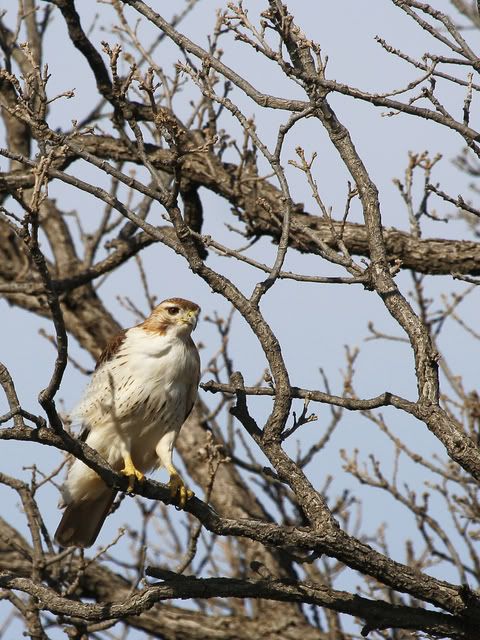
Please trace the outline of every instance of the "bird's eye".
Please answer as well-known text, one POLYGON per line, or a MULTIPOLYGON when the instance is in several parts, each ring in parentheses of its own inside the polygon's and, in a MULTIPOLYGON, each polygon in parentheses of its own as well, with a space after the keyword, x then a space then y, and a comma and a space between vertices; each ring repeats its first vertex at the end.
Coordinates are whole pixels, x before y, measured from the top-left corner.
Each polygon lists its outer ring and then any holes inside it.
POLYGON ((178 308, 180 307, 169 307, 168 309, 168 313, 173 316, 178 314, 180 309, 178 308))

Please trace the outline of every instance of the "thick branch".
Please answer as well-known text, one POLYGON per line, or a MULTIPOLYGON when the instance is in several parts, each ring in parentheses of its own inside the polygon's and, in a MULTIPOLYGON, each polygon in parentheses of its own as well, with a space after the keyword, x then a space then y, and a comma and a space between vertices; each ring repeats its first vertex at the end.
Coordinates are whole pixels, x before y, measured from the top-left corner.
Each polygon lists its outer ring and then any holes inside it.
MULTIPOLYGON (((218 640, 250 640, 254 638, 269 640, 274 632, 277 640, 296 640, 299 636, 306 640, 328 640, 327 635, 318 631, 310 625, 290 617, 289 624, 285 624, 284 620, 273 621, 268 616, 254 620, 239 615, 233 616, 216 616, 163 603, 123 620, 129 625, 155 637, 167 640, 202 640, 206 637, 218 638, 218 640)), ((92 599, 97 603, 126 602, 132 593, 131 584, 124 578, 97 562, 93 562, 88 565, 87 571, 83 571, 74 597, 92 599)), ((29 578, 31 571, 31 547, 16 530, 0 518, 0 572, 13 571, 17 577, 29 578), (15 548, 8 542, 15 540, 15 548)), ((71 581, 75 579, 81 567, 78 559, 73 557, 68 564, 62 562, 62 571, 69 571, 64 577, 71 581)), ((46 555, 45 560, 48 567, 49 577, 54 581, 60 558, 57 562, 54 556, 46 555)))
POLYGON ((30 579, 16 576, 7 570, 0 573, 0 586, 21 591, 37 598, 44 608, 58 615, 67 615, 91 621, 100 621, 109 617, 114 618, 127 617, 140 614, 154 604, 165 599, 184 598, 241 597, 273 599, 283 601, 304 602, 324 606, 365 619, 368 629, 400 628, 421 630, 439 637, 446 637, 458 640, 473 640, 476 627, 466 624, 458 618, 411 607, 401 607, 378 601, 374 602, 361 597, 305 582, 294 583, 280 580, 240 580, 225 578, 198 579, 193 577, 182 576, 170 581, 146 588, 134 594, 124 602, 103 604, 84 604, 60 596, 52 589, 35 583, 30 579))
MULTIPOLYGON (((287 549, 294 547, 334 557, 351 567, 369 575, 397 590, 408 593, 417 598, 431 603, 452 613, 458 614, 467 612, 467 608, 462 596, 462 588, 434 578, 417 570, 390 559, 336 527, 328 526, 323 531, 297 527, 287 527, 257 520, 223 518, 196 497, 187 502, 185 509, 197 517, 209 531, 218 535, 245 537, 260 542, 264 545, 287 549)), ((63 438, 46 428, 33 429, 12 427, 0 430, 0 439, 16 440, 42 443, 71 452, 97 471, 108 485, 126 490, 127 480, 104 465, 99 456, 82 442, 68 438, 63 438)), ((138 494, 151 499, 156 499, 168 504, 173 501, 166 486, 148 479, 137 490, 138 494)), ((467 614, 480 622, 480 614, 473 607, 467 614)))
MULTIPOLYGON (((237 214, 246 226, 246 232, 250 237, 267 236, 277 243, 281 235, 280 191, 273 185, 253 172, 252 168, 246 169, 238 181, 238 166, 228 163, 221 163, 213 153, 187 153, 182 159, 182 171, 187 177, 189 183, 204 187, 223 197, 234 207, 237 214), (262 205, 262 200, 268 203, 269 212, 262 205)), ((396 228, 385 228, 383 232, 388 262, 399 261, 401 268, 431 275, 449 275, 453 273, 480 275, 480 246, 479 242, 443 239, 420 239, 396 228)), ((293 214, 290 236, 290 246, 303 253, 320 254, 319 249, 310 232, 318 233, 319 240, 335 248, 337 241, 332 236, 330 223, 319 217, 303 212, 303 207, 300 203, 293 214)), ((102 159, 140 163, 141 159, 134 149, 121 140, 106 136, 82 136, 75 140, 82 148, 102 159)), ((334 222, 335 233, 341 236, 350 254, 370 257, 366 226, 359 224, 334 222)), ((0 173, 0 191, 11 193, 18 189, 33 186, 34 178, 31 171, 16 171, 9 173, 0 173)), ((149 160, 155 168, 173 173, 174 155, 169 151, 146 143, 145 151, 149 160)), ((62 168, 77 158, 72 154, 61 164, 62 168)))

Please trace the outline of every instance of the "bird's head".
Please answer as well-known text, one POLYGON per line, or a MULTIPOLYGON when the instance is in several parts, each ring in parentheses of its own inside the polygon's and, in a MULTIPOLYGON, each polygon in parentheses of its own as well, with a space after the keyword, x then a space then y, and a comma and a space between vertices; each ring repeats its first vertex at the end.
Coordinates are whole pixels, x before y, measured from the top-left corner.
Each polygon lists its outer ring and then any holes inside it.
POLYGON ((173 332, 177 335, 188 335, 195 329, 200 311, 200 307, 196 304, 190 301, 180 298, 171 298, 165 300, 155 307, 149 317, 144 322, 142 327, 148 331, 153 331, 159 333, 173 332))

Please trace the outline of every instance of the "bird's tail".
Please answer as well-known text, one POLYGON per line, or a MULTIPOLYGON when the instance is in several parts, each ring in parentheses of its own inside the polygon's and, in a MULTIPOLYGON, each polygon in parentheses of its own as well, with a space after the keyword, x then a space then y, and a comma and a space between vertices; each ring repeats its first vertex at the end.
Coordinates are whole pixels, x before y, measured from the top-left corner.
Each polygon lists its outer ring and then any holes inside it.
POLYGON ((70 503, 66 507, 62 518, 55 533, 55 539, 57 543, 63 547, 77 546, 82 548, 89 547, 95 542, 103 523, 109 512, 117 492, 105 486, 105 490, 103 491, 92 500, 84 500, 70 503))

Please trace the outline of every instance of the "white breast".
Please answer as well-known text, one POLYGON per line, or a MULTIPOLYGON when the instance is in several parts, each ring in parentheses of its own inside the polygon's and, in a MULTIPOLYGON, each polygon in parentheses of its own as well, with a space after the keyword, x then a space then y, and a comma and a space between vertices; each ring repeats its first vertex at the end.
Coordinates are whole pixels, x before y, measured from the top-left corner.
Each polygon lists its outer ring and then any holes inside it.
POLYGON ((192 393, 192 386, 196 386, 197 366, 196 354, 184 339, 174 336, 153 334, 136 327, 127 331, 125 340, 113 358, 103 364, 95 373, 82 399, 72 415, 91 430, 87 442, 96 449, 115 466, 120 462, 116 444, 119 436, 135 440, 135 449, 148 451, 148 460, 152 450, 166 430, 179 430, 185 418, 192 393))

